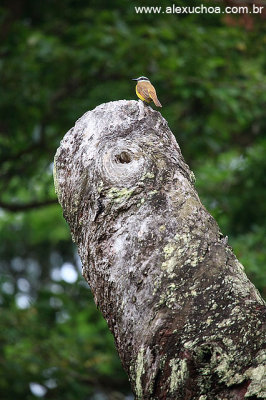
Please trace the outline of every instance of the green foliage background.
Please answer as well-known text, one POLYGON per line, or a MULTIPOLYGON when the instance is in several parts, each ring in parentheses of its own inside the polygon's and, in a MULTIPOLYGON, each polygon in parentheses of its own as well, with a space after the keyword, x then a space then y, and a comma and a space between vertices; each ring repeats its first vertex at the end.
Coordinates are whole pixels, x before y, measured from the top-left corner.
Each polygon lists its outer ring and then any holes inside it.
MULTIPOLYGON (((169 1, 143 1, 75 0, 55 1, 13 0, 1 2, 0 9, 0 166, 0 252, 1 259, 0 298, 1 306, 0 329, 0 399, 35 399, 38 394, 47 399, 124 399, 130 388, 116 354, 112 338, 81 276, 72 284, 65 282, 59 272, 63 265, 70 262, 79 272, 79 262, 60 208, 56 203, 52 177, 53 157, 63 135, 83 113, 101 103, 114 100, 135 98, 132 76, 148 75, 154 84, 163 107, 162 112, 181 147, 183 154, 196 176, 196 187, 204 204, 217 220, 250 278, 262 293, 266 293, 265 263, 266 227, 266 135, 266 76, 266 37, 265 20, 253 18, 253 28, 248 30, 237 22, 226 24, 223 14, 161 15, 135 13, 134 5, 169 6, 169 1), (33 382, 40 385, 39 392, 30 389, 33 382)), ((174 3, 188 6, 188 0, 174 3)))

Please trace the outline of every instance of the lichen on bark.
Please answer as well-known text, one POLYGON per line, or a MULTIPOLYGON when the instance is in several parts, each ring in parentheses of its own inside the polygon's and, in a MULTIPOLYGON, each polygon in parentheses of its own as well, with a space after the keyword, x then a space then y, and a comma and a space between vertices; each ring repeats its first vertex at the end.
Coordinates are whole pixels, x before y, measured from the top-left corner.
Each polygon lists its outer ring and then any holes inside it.
POLYGON ((64 137, 55 156, 56 186, 57 195, 82 260, 84 277, 88 281, 96 303, 102 312, 114 336, 118 352, 124 367, 129 376, 136 399, 196 399, 200 400, 257 399, 265 397, 265 354, 263 350, 264 338, 263 328, 265 305, 258 292, 247 278, 242 267, 221 233, 216 222, 203 206, 194 187, 194 176, 183 159, 180 149, 164 118, 156 111, 140 102, 122 100, 101 105, 86 113, 64 137))

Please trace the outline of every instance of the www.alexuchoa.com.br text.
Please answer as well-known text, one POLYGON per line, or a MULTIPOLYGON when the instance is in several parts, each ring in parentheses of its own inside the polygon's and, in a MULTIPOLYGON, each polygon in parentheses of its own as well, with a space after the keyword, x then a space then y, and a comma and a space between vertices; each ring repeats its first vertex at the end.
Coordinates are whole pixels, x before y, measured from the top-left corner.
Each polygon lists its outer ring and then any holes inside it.
POLYGON ((252 4, 252 6, 228 6, 224 7, 216 6, 208 6, 201 4, 198 6, 177 6, 173 3, 172 6, 163 7, 157 6, 135 6, 135 12, 139 14, 261 14, 264 8, 264 6, 252 4))

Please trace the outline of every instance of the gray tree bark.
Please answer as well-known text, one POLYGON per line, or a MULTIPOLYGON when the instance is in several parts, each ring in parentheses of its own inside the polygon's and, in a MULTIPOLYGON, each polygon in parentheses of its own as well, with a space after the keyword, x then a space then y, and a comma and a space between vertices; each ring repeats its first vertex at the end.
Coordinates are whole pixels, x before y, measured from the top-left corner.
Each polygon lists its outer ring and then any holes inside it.
POLYGON ((259 293, 248 279, 215 221, 201 203, 193 184, 194 177, 183 158, 179 147, 164 118, 156 111, 140 102, 122 100, 101 105, 83 115, 63 139, 55 157, 55 184, 58 197, 82 261, 84 276, 91 288, 96 303, 102 312, 114 336, 118 352, 131 383, 136 399, 196 399, 200 400, 257 399, 266 397, 265 360, 263 326, 265 307, 259 293))

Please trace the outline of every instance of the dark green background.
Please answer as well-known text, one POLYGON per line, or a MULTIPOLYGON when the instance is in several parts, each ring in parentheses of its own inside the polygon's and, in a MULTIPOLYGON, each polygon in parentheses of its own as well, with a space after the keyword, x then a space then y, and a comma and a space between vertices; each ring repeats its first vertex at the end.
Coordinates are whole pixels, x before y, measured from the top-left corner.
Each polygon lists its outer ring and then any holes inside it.
MULTIPOLYGON (((266 290, 265 272, 266 168, 265 108, 266 104, 266 38, 265 19, 249 17, 247 21, 236 16, 229 22, 223 14, 165 15, 136 15, 134 5, 172 5, 170 1, 93 0, 1 1, 0 10, 1 39, 0 44, 0 237, 1 267, 0 290, 0 399, 30 400, 37 398, 30 389, 30 383, 40 384, 45 398, 54 400, 123 399, 130 389, 114 349, 113 341, 82 277, 74 283, 65 282, 60 276, 60 268, 68 261, 79 272, 78 258, 60 208, 56 201, 52 178, 53 158, 61 138, 83 113, 104 102, 122 99, 136 99, 132 77, 147 75, 154 84, 163 107, 161 111, 175 135, 186 160, 196 175, 196 186, 203 203, 216 219, 250 278, 263 294, 266 290)), ((176 4, 190 5, 199 3, 187 0, 176 4)))

